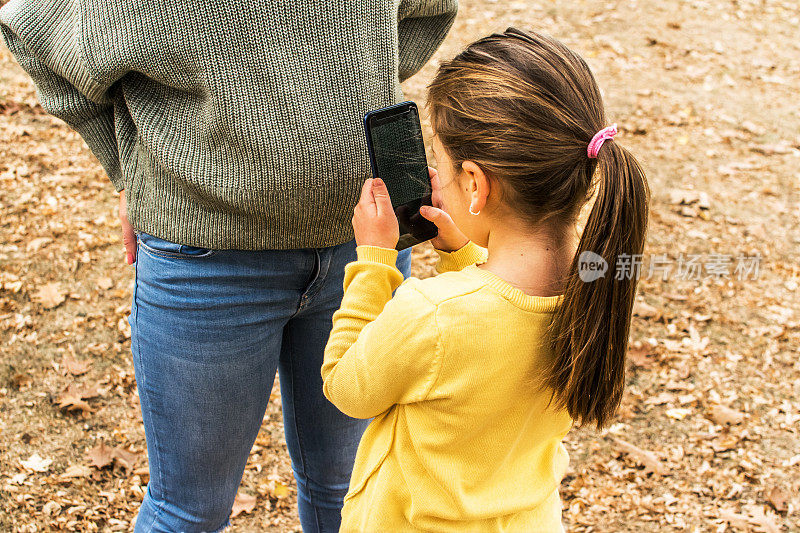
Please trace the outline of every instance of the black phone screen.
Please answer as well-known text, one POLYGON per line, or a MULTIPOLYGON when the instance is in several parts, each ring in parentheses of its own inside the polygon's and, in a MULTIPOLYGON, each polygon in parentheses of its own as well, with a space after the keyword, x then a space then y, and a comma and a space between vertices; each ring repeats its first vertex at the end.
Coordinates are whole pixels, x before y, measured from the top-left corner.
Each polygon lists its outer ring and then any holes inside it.
POLYGON ((400 239, 397 248, 401 249, 434 237, 438 232, 436 226, 419 214, 419 208, 423 205, 431 205, 431 187, 425 150, 417 108, 413 105, 402 105, 371 113, 367 118, 367 127, 371 156, 373 160, 375 174, 385 182, 400 225, 400 239))

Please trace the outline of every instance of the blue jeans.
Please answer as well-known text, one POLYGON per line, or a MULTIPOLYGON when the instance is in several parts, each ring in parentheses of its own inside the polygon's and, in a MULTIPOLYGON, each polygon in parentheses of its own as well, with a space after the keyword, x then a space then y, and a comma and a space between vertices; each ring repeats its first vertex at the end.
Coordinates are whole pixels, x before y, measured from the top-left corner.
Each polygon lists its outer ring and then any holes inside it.
MULTIPOLYGON (((147 444, 150 478, 134 531, 213 532, 225 528, 251 448, 259 431, 277 370, 279 376, 286 441, 298 490, 298 513, 304 532, 337 532, 359 441, 370 420, 350 418, 342 413, 322 395, 321 366, 334 312, 342 304, 344 265, 356 259, 355 240, 329 247, 288 250, 212 250, 173 243, 139 232, 131 315, 132 353, 147 444)), ((411 248, 399 252, 397 266, 406 278, 409 274, 411 248)))

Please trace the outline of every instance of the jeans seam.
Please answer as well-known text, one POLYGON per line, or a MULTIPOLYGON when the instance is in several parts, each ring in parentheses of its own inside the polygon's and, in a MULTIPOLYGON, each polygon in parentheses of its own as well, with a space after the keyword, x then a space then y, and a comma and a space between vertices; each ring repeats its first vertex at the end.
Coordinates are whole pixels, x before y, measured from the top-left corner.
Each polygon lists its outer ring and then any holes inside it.
MULTIPOLYGON (((304 454, 302 445, 299 444, 301 440, 299 427, 297 420, 296 410, 293 405, 292 414, 292 420, 295 427, 295 432, 298 436, 298 447, 300 452, 301 464, 302 474, 307 478, 306 465, 306 458, 304 454)), ((290 346, 289 350, 289 354, 290 359, 289 363, 291 386, 293 401, 296 393, 295 384, 293 362, 293 354, 291 336, 287 334, 286 342, 288 342, 290 346)))
MULTIPOLYGON (((307 463, 304 451, 300 429, 297 420, 297 411, 293 405, 292 413, 292 417, 295 428, 295 432, 297 436, 297 442, 300 454, 302 475, 308 480, 310 480, 306 467, 307 463)), ((297 393, 295 386, 295 373, 293 365, 294 361, 294 352, 291 339, 291 335, 287 335, 287 340, 290 344, 289 353, 289 363, 292 397, 293 403, 297 393)), ((321 525, 310 485, 306 481, 306 486, 309 498, 314 514, 317 530, 321 530, 321 525)))
MULTIPOLYGON (((165 487, 163 481, 163 473, 160 465, 163 464, 161 460, 158 440, 155 433, 156 432, 148 408, 147 416, 153 429, 153 445, 156 455, 156 460, 159 465, 158 470, 158 477, 162 492, 166 494, 165 487)), ((134 307, 136 311, 135 321, 135 332, 137 340, 137 345, 140 337, 139 332, 139 305, 136 301, 138 293, 138 286, 139 280, 138 272, 140 264, 138 260, 135 269, 134 289, 133 293, 134 307)), ((136 357, 139 361, 139 367, 141 368, 142 382, 143 388, 146 381, 145 369, 141 357, 141 349, 138 349, 136 357)), ((153 523, 157 522, 163 511, 163 504, 166 498, 162 498, 162 501, 157 503, 156 507, 156 511, 153 517, 153 523)), ((145 390, 139 390, 140 400, 140 410, 141 408, 141 397, 142 393, 146 394, 145 390)), ((141 244, 141 240, 137 237, 137 244, 141 244)), ((148 490, 152 499, 152 491, 148 490)), ((145 413, 143 408, 142 410, 144 419, 145 413)))

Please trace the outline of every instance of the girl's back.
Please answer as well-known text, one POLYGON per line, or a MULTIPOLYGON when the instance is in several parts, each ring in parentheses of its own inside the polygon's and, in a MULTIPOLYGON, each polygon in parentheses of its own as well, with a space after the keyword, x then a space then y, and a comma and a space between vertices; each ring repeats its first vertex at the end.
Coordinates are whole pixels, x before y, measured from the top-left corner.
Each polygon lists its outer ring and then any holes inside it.
MULTIPOLYGON (((425 400, 395 405, 377 417, 364 433, 343 510, 342 531, 551 531, 560 526, 561 504, 556 491, 569 460, 561 440, 573 423, 566 410, 547 407, 551 396, 529 378, 545 366, 552 353, 546 341, 546 329, 561 298, 529 295, 473 264, 460 271, 450 271, 422 280, 410 278, 397 290, 400 300, 418 299, 417 308, 433 312, 413 312, 410 304, 406 308, 412 316, 398 316, 397 324, 413 329, 435 328, 426 335, 436 339, 426 354, 405 351, 391 356, 428 358, 432 370, 424 385, 425 400), (432 321, 414 319, 432 316, 432 321)), ((454 253, 473 255, 480 263, 485 250, 472 243, 454 253)), ((409 377, 398 373, 398 381, 409 377)))

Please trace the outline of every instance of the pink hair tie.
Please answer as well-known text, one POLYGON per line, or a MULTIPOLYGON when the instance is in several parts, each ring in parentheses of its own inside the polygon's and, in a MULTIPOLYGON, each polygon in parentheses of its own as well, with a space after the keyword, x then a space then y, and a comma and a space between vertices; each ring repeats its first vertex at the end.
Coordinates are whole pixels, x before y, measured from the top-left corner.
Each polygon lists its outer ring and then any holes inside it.
POLYGON ((611 138, 618 133, 617 125, 615 122, 614 124, 598 131, 593 137, 587 147, 587 154, 589 158, 597 158, 598 153, 604 141, 611 138))

